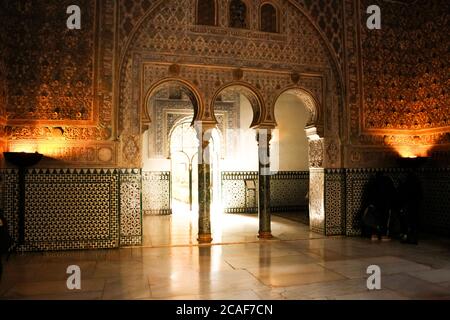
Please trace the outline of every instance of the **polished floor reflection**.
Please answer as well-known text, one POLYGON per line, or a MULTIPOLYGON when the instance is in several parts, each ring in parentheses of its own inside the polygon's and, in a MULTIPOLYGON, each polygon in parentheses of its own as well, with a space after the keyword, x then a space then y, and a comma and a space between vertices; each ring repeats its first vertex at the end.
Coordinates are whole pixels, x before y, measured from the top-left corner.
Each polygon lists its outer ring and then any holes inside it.
POLYGON ((215 235, 216 240, 223 243, 210 246, 195 246, 195 231, 176 238, 177 228, 170 229, 162 223, 160 227, 170 236, 167 241, 162 237, 147 239, 149 247, 109 250, 78 251, 49 253, 33 253, 12 256, 5 266, 3 278, 0 284, 0 298, 5 299, 229 299, 233 300, 246 299, 450 299, 450 241, 441 239, 425 239, 417 246, 403 245, 396 242, 371 242, 365 239, 340 237, 326 238, 310 233, 304 225, 275 217, 274 228, 275 240, 265 241, 255 241, 257 217, 232 216, 230 221, 241 221, 231 233, 231 225, 215 235), (69 265, 78 265, 81 269, 81 291, 71 291, 66 288, 66 270, 69 265), (376 264, 382 271, 381 290, 369 291, 366 284, 368 266, 376 264), (192 245, 185 243, 192 240, 192 245))
MULTIPOLYGON (((186 205, 176 204, 173 209, 173 214, 168 216, 144 216, 143 223, 143 235, 144 233, 143 246, 148 247, 190 245, 197 244, 198 224, 198 215, 195 211, 191 213, 186 205)), ((225 214, 221 213, 221 208, 212 209, 211 222, 213 244, 227 244, 245 242, 258 242, 258 220, 256 214, 225 214)), ((309 227, 278 216, 272 216, 272 232, 274 237, 281 240, 299 240, 304 239, 323 238, 318 234, 310 232, 309 227)), ((303 216, 299 212, 297 216, 303 216)))

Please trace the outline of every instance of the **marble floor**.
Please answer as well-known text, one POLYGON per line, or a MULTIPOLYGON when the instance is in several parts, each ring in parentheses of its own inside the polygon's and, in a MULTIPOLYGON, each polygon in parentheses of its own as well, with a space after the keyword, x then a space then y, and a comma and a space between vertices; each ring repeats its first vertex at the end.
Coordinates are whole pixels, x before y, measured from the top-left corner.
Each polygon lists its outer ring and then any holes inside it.
POLYGON ((4 264, 4 273, 0 285, 0 299, 215 299, 233 300, 258 299, 450 299, 450 239, 424 238, 418 246, 404 245, 397 242, 372 242, 368 239, 339 237, 327 238, 310 232, 306 226, 278 217, 274 217, 273 229, 276 239, 260 241, 256 237, 257 216, 228 215, 218 224, 213 224, 215 244, 203 246, 196 245, 194 223, 191 229, 179 220, 172 220, 169 227, 169 217, 161 218, 160 226, 144 225, 146 236, 145 247, 122 249, 19 254, 11 256, 10 260, 4 264), (69 291, 66 285, 67 275, 66 270, 69 265, 78 265, 81 270, 81 290, 69 291), (367 267, 375 264, 381 268, 381 290, 369 291, 367 287, 367 267))
MULTIPOLYGON (((175 204, 173 210, 173 214, 166 216, 144 216, 143 225, 143 246, 150 247, 190 245, 197 244, 198 224, 198 214, 194 212, 190 212, 187 206, 180 204, 175 204)), ((212 210, 211 221, 213 244, 229 244, 247 242, 260 242, 257 236, 258 230, 258 223, 257 214, 222 214, 220 208, 212 210)), ((280 240, 300 240, 305 239, 324 238, 321 235, 310 232, 309 227, 300 223, 293 223, 293 221, 284 217, 274 215, 272 218, 272 232, 275 237, 280 240)), ((302 216, 299 212, 297 216, 302 216)))

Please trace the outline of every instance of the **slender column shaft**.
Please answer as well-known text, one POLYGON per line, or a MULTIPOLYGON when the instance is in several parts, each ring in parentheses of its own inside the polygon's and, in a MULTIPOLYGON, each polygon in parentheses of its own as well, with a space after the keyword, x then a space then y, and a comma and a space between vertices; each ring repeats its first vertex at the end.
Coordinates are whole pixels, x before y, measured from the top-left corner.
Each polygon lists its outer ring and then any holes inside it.
POLYGON ((257 136, 259 161, 258 182, 259 180, 258 201, 259 227, 258 237, 264 239, 268 239, 272 238, 271 229, 270 195, 270 151, 271 129, 258 129, 257 136))
POLYGON ((198 132, 199 143, 198 168, 198 198, 199 206, 198 229, 198 239, 199 243, 208 243, 212 242, 210 217, 211 205, 211 174, 209 148, 209 139, 207 134, 201 128, 198 132))

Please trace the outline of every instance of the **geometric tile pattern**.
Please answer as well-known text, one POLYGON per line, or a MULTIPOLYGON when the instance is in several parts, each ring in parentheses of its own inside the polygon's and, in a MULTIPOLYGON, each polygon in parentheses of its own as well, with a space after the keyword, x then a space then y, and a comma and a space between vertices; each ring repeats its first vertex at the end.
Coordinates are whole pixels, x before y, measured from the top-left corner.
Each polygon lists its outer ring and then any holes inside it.
POLYGON ((324 169, 320 168, 310 168, 310 179, 309 202, 309 213, 310 229, 314 232, 322 234, 325 234, 325 219, 324 196, 324 192, 325 174, 324 169))
POLYGON ((14 241, 18 241, 18 208, 19 184, 18 180, 19 178, 17 169, 0 169, 1 197, 0 205, 3 210, 4 217, 7 221, 8 225, 9 233, 11 237, 14 241))
MULTIPOLYGON (((294 171, 290 172, 287 171, 283 172, 279 172, 271 176, 270 186, 271 208, 271 212, 280 212, 304 210, 308 208, 308 202, 306 197, 309 187, 309 172, 305 171, 294 171)), ((245 192, 245 180, 254 180, 257 187, 258 173, 254 171, 252 172, 222 172, 222 202, 225 213, 254 213, 258 212, 257 195, 252 191, 245 192)))
POLYGON ((137 246, 142 244, 142 237, 141 192, 142 186, 141 171, 138 169, 122 169, 120 172, 120 246, 137 246))
POLYGON ((87 169, 28 169, 25 176, 26 189, 25 196, 25 244, 19 248, 20 251, 41 250, 55 250, 105 248, 119 247, 118 208, 119 193, 118 188, 118 176, 115 170, 87 169))
MULTIPOLYGON (((423 168, 417 171, 422 184, 423 194, 423 201, 421 211, 421 226, 422 230, 437 234, 442 234, 446 235, 450 234, 450 169, 423 168)), ((406 177, 407 169, 396 168, 392 169, 346 169, 346 230, 345 234, 349 236, 360 235, 360 219, 363 208, 363 193, 366 186, 372 176, 377 172, 383 172, 393 180, 395 187, 406 177)))
MULTIPOLYGON (((31 169, 26 172, 25 180, 27 188, 26 197, 26 242, 18 251, 49 250, 65 250, 98 248, 115 248, 119 246, 138 245, 142 243, 141 188, 141 173, 139 169, 31 169)), ((407 169, 348 169, 334 170, 326 169, 324 173, 325 185, 325 230, 327 235, 340 234, 344 233, 349 236, 360 235, 359 222, 362 206, 362 194, 369 180, 377 171, 382 171, 393 179, 395 186, 407 175, 407 169)), ((450 235, 450 169, 421 169, 418 173, 421 180, 424 193, 422 216, 423 231, 450 235)), ((10 234, 14 240, 18 240, 18 169, 0 169, 0 205, 8 222, 10 234)), ((243 199, 244 179, 257 179, 257 172, 222 172, 222 193, 229 212, 245 212, 245 199, 243 199)), ((298 181, 302 181, 308 176, 307 172, 281 172, 272 177, 272 190, 275 194, 273 202, 278 201, 276 193, 283 194, 297 192, 298 181), (285 187, 283 191, 277 190, 279 181, 283 181, 285 187)), ((288 199, 289 205, 295 204, 288 199)))
POLYGON ((341 169, 325 169, 325 233, 327 236, 336 235, 341 235, 345 233, 345 220, 346 216, 345 211, 346 207, 345 183, 345 171, 341 169))
POLYGON ((143 211, 144 215, 168 215, 172 214, 171 205, 171 172, 156 172, 142 171, 142 193, 143 211))
MULTIPOLYGON (((141 175, 139 169, 28 169, 25 176, 26 189, 25 198, 25 244, 19 247, 17 251, 37 251, 115 248, 130 245, 138 245, 142 244, 141 211, 141 175)), ((18 177, 18 169, 1 169, 0 174, 0 188, 1 194, 0 205, 8 222, 9 232, 14 240, 18 241, 18 196, 19 192, 18 177)))
POLYGON ((256 192, 251 191, 247 192, 247 198, 246 195, 246 191, 245 180, 254 180, 257 188, 258 173, 253 171, 251 172, 239 172, 222 172, 222 203, 225 213, 254 213, 258 212, 257 195, 258 190, 256 188, 256 192))
POLYGON ((303 211, 308 209, 308 202, 307 195, 309 191, 309 171, 281 171, 271 177, 270 195, 271 199, 271 212, 298 211, 303 211))

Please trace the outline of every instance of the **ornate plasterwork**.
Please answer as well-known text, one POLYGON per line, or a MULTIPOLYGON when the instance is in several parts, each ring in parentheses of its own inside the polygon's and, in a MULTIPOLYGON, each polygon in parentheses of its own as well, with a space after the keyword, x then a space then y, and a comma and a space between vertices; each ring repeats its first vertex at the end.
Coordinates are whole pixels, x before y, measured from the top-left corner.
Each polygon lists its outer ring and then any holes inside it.
POLYGON ((309 141, 309 166, 312 168, 319 168, 323 167, 324 161, 324 152, 323 139, 319 139, 317 140, 313 140, 309 141))
POLYGON ((187 0, 177 1, 180 5, 176 7, 163 6, 167 1, 152 1, 148 0, 134 1, 120 0, 119 5, 119 48, 121 48, 121 56, 126 51, 127 45, 132 42, 134 32, 139 28, 141 23, 151 15, 154 15, 155 26, 160 30, 169 30, 173 33, 179 32, 185 33, 185 29, 177 27, 179 23, 188 21, 191 25, 190 30, 194 32, 233 36, 243 34, 247 36, 251 34, 256 38, 271 40, 283 39, 283 35, 297 26, 287 23, 288 18, 292 17, 291 12, 296 12, 295 8, 301 10, 308 15, 308 19, 318 27, 323 35, 328 41, 329 47, 333 49, 336 58, 342 69, 344 64, 343 27, 343 11, 341 0, 329 1, 292 0, 292 1, 276 0, 272 1, 280 11, 279 17, 280 23, 279 34, 256 32, 259 27, 259 8, 264 0, 254 0, 249 2, 249 29, 242 31, 238 29, 228 29, 228 0, 217 0, 217 7, 218 14, 217 27, 199 26, 195 25, 196 7, 195 0, 187 0), (166 21, 171 22, 165 29, 162 25, 166 21), (157 7, 159 12, 153 13, 157 7))
MULTIPOLYGON (((170 77, 172 64, 166 63, 140 63, 141 55, 134 55, 136 65, 142 64, 141 68, 129 66, 128 70, 136 70, 137 72, 134 77, 134 82, 121 86, 131 90, 124 100, 125 104, 131 103, 130 97, 135 97, 135 104, 145 103, 151 98, 154 88, 158 88, 160 83, 166 81, 174 81, 182 83, 191 90, 196 92, 200 101, 195 104, 199 107, 194 111, 198 120, 215 122, 217 117, 214 112, 215 99, 230 88, 236 87, 246 91, 246 95, 252 103, 255 115, 254 124, 275 125, 274 111, 273 107, 280 93, 294 86, 298 92, 309 92, 303 96, 308 98, 309 106, 314 111, 314 115, 323 110, 320 106, 321 101, 325 101, 324 94, 324 80, 320 74, 300 74, 297 84, 292 83, 291 72, 275 72, 267 70, 241 68, 242 75, 236 81, 236 69, 219 66, 187 65, 177 65, 177 77, 170 77), (138 92, 130 88, 140 88, 138 92), (142 81, 140 87, 138 81, 142 81)), ((138 110, 132 110, 130 105, 121 109, 123 116, 120 121, 121 127, 124 132, 128 127, 135 132, 140 126, 137 114, 138 110)), ((315 117, 317 126, 323 117, 315 117)))
POLYGON ((80 4, 83 8, 83 28, 79 30, 68 30, 64 23, 66 8, 72 3, 68 1, 61 1, 50 4, 26 0, 22 0, 8 6, 7 30, 9 47, 8 64, 15 67, 8 68, 8 77, 16 80, 10 82, 8 89, 9 95, 7 109, 8 118, 10 123, 19 123, 32 121, 53 122, 64 121, 93 122, 96 115, 94 97, 95 92, 94 81, 94 59, 95 45, 96 1, 89 1, 83 0, 80 4))
POLYGON ((28 0, 21 0, 2 4, 2 11, 7 16, 3 21, 8 36, 5 40, 7 48, 6 57, 8 64, 6 71, 9 79, 8 86, 7 120, 5 130, 9 150, 17 150, 17 144, 25 145, 28 151, 31 146, 42 145, 53 154, 59 154, 58 160, 81 166, 116 165, 114 138, 113 111, 114 61, 115 39, 115 0, 91 1, 84 0, 77 3, 82 9, 82 30, 68 30, 65 23, 67 17, 66 8, 73 3, 69 1, 39 2, 28 0), (59 139, 55 142, 54 131, 63 132, 57 135, 59 139), (98 159, 108 159, 106 162, 98 159), (105 151, 106 144, 109 151, 105 151))
MULTIPOLYGON (((163 89, 150 98, 147 104, 148 130, 148 141, 143 142, 148 144, 149 152, 148 157, 153 158, 157 158, 161 157, 166 158, 170 158, 170 138, 173 128, 178 124, 180 120, 192 122, 194 113, 192 103, 184 94, 178 99, 171 99, 167 90, 163 89)), ((215 116, 217 120, 217 127, 222 134, 223 140, 221 143, 222 151, 221 156, 225 157, 228 149, 232 149, 232 143, 227 140, 227 129, 238 129, 239 113, 239 95, 228 92, 226 95, 222 94, 219 100, 215 102, 215 116)))
MULTIPOLYGON (((424 1, 414 6, 398 5, 383 5, 383 22, 384 28, 377 32, 372 32, 362 27, 362 55, 364 74, 363 82, 364 98, 364 106, 362 123, 364 130, 406 130, 410 131, 443 128, 450 128, 450 117, 448 111, 450 107, 450 96, 448 88, 448 75, 450 71, 450 65, 448 57, 448 35, 450 31, 448 15, 441 13, 445 5, 449 9, 448 1, 424 1)), ((371 0, 364 1, 365 5, 375 2, 371 0)))
MULTIPOLYGON (((344 0, 346 57, 347 65, 347 103, 349 112, 347 118, 348 147, 346 147, 345 165, 351 167, 362 167, 391 165, 393 158, 398 157, 399 149, 403 146, 426 149, 447 149, 450 142, 448 112, 448 63, 446 50, 448 42, 448 16, 443 8, 448 8, 448 1, 419 1, 413 5, 402 4, 398 2, 344 0), (365 26, 367 5, 377 4, 381 6, 383 14, 382 30, 368 30, 365 26)), ((435 151, 429 151, 430 156, 435 151)))
MULTIPOLYGON (((267 33, 258 31, 258 21, 257 10, 260 1, 251 2, 249 29, 227 28, 227 23, 221 15, 221 9, 225 8, 223 1, 218 1, 219 23, 217 27, 195 25, 195 5, 190 6, 191 0, 167 1, 158 5, 153 14, 151 4, 142 5, 121 3, 119 15, 128 31, 121 30, 126 51, 121 52, 119 111, 119 134, 123 142, 120 150, 130 143, 123 140, 124 136, 137 138, 140 118, 139 114, 155 87, 166 81, 180 81, 193 93, 195 120, 210 123, 216 123, 213 107, 215 98, 222 90, 232 87, 243 89, 250 98, 254 112, 253 126, 276 126, 273 107, 281 91, 297 86, 314 97, 303 95, 307 105, 318 122, 328 120, 327 130, 333 130, 333 135, 337 135, 340 125, 339 109, 342 104, 331 96, 339 97, 342 86, 338 82, 340 66, 335 64, 336 56, 329 43, 322 38, 323 34, 313 24, 314 19, 304 13, 305 8, 298 4, 294 5, 288 1, 276 1, 282 17, 279 34, 267 33), (194 9, 181 11, 180 7, 194 9), (330 116, 323 116, 324 112, 330 112, 330 116), (148 9, 146 13, 142 12, 144 6, 148 9)), ((316 17, 324 17, 316 6, 307 2, 307 6, 313 11, 316 17)), ((333 4, 337 16, 341 15, 341 7, 333 4)), ((126 155, 121 162, 128 167, 126 155)), ((134 166, 139 164, 140 159, 135 158, 134 166)), ((333 21, 338 24, 333 13, 333 21)), ((329 34, 331 38, 336 39, 333 35, 329 34)), ((341 30, 337 24, 336 29, 341 30)))

